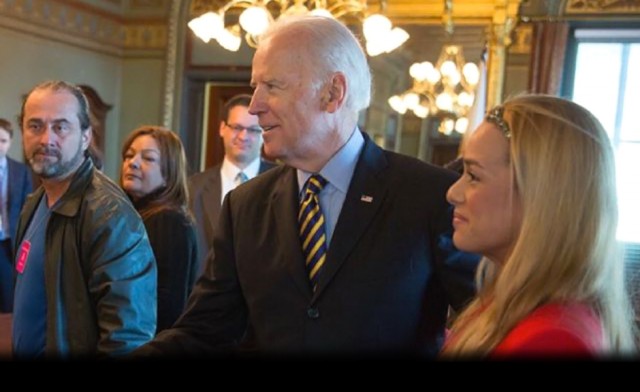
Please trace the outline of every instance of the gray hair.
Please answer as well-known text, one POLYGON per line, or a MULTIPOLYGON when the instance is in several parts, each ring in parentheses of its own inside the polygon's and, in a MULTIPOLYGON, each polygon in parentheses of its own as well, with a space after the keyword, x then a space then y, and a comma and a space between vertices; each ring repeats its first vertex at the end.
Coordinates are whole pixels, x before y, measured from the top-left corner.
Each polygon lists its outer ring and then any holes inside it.
POLYGON ((372 81, 371 73, 366 56, 358 40, 350 30, 343 24, 331 18, 318 16, 291 16, 278 19, 260 39, 265 40, 281 35, 300 37, 305 40, 305 45, 298 46, 295 50, 305 50, 316 68, 319 79, 325 77, 334 72, 341 72, 345 75, 347 83, 347 94, 345 107, 355 113, 369 106, 371 97, 372 81))

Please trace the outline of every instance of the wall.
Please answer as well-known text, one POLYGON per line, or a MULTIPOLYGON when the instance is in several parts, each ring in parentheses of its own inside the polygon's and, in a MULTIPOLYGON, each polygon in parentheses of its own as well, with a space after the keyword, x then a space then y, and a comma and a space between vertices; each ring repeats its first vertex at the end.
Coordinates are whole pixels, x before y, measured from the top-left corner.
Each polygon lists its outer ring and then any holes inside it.
MULTIPOLYGON (((49 79, 60 79, 82 84, 88 84, 96 89, 105 102, 112 104, 119 102, 120 90, 120 82, 122 71, 121 60, 113 56, 93 52, 66 44, 14 31, 0 27, 0 45, 6 55, 0 56, 0 87, 0 115, 11 120, 16 131, 9 155, 19 160, 23 158, 19 127, 16 118, 20 111, 22 98, 34 85, 49 79)), ((106 134, 118 133, 118 120, 120 116, 120 105, 115 105, 107 116, 106 134)), ((106 154, 115 146, 109 146, 115 141, 107 136, 105 143, 106 154)))
POLYGON ((520 23, 515 29, 512 35, 513 41, 509 47, 506 60, 503 98, 506 99, 528 91, 528 81, 530 69, 531 53, 531 42, 532 28, 531 24, 520 23))
POLYGON ((142 59, 125 59, 122 63, 122 91, 119 102, 121 109, 119 120, 120 131, 116 133, 120 138, 115 142, 117 146, 115 153, 108 156, 117 158, 120 162, 120 149, 124 140, 129 132, 141 125, 162 125, 162 119, 164 64, 164 59, 142 59))
MULTIPOLYGON (((0 61, 0 116, 10 118, 18 130, 16 119, 23 95, 35 85, 47 79, 59 79, 93 87, 107 104, 113 105, 106 118, 104 162, 104 173, 115 179, 119 174, 121 142, 131 130, 141 124, 162 124, 167 37, 167 19, 170 0, 142 1, 99 1, 33 0, 28 3, 0 0, 0 48, 4 49, 0 61)), ((17 131, 9 155, 22 161, 21 133, 17 131)))

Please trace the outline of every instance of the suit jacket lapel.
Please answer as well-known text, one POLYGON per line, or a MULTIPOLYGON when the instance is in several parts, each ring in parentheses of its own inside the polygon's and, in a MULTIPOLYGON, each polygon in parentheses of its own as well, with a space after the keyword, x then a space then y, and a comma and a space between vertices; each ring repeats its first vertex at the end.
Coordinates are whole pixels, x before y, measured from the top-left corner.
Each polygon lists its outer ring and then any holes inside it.
POLYGON ((298 233, 298 223, 297 218, 299 201, 298 194, 298 187, 296 175, 296 170, 292 168, 286 168, 286 173, 281 178, 272 196, 273 214, 272 220, 275 222, 278 239, 277 245, 284 248, 283 253, 287 259, 285 262, 288 266, 289 271, 296 285, 304 295, 310 297, 312 293, 305 269, 305 265, 298 233))
POLYGON ((387 166, 387 161, 382 150, 371 141, 365 134, 365 144, 357 165, 338 220, 333 234, 325 264, 319 280, 318 287, 314 296, 314 300, 318 297, 331 281, 351 252, 355 247, 379 210, 386 196, 387 188, 383 177, 378 174, 387 166))
POLYGON ((23 184, 19 183, 19 179, 17 173, 17 168, 11 159, 7 157, 7 178, 4 179, 7 184, 12 184, 12 186, 7 186, 7 199, 6 201, 8 214, 11 215, 10 208, 11 204, 10 203, 17 192, 22 188, 23 184))
POLYGON ((204 212, 204 216, 207 221, 206 227, 211 229, 209 233, 207 233, 207 238, 212 238, 214 229, 215 229, 217 222, 216 223, 221 204, 221 180, 219 168, 218 166, 211 174, 203 188, 201 195, 204 212))

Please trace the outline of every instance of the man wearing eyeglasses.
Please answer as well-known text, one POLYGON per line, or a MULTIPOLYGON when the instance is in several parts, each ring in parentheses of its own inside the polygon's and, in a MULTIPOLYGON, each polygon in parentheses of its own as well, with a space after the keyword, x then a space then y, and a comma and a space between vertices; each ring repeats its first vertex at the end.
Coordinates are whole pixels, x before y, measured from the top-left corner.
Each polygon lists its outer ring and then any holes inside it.
POLYGON ((258 116, 249 114, 248 110, 251 100, 251 95, 245 94, 240 94, 230 98, 224 106, 219 131, 224 144, 225 155, 222 163, 192 176, 189 180, 190 194, 190 208, 196 220, 198 235, 198 248, 200 260, 200 272, 204 267, 204 262, 208 253, 212 248, 213 231, 216 227, 221 205, 226 194, 238 186, 275 165, 261 159, 260 154, 263 142, 262 135, 262 129, 258 123, 258 116))

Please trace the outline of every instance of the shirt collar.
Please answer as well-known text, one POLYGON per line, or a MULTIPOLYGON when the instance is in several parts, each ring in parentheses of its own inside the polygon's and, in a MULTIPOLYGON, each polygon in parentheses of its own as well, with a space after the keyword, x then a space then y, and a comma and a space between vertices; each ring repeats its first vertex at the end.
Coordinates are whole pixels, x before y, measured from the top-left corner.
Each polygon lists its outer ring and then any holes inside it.
POLYGON ((245 169, 241 169, 234 164, 225 156, 221 167, 221 171, 224 176, 228 178, 235 179, 239 172, 244 172, 249 180, 256 176, 259 172, 261 161, 259 157, 250 163, 245 169))
MULTIPOLYGON (((324 166, 319 173, 322 176, 333 186, 343 193, 347 193, 360 153, 364 145, 364 138, 357 126, 349 139, 324 166)), ((301 192, 305 183, 313 173, 311 173, 298 169, 297 174, 299 188, 299 192, 301 192)))

